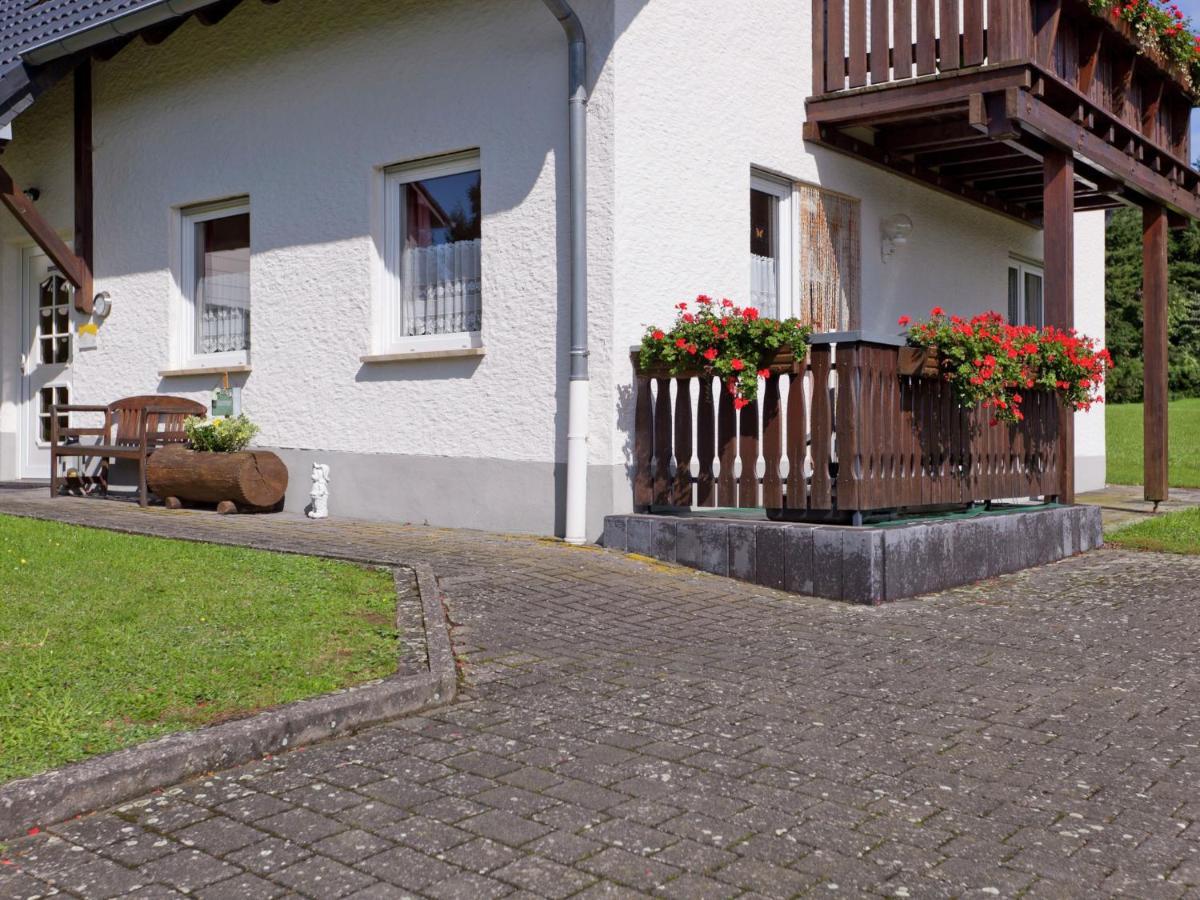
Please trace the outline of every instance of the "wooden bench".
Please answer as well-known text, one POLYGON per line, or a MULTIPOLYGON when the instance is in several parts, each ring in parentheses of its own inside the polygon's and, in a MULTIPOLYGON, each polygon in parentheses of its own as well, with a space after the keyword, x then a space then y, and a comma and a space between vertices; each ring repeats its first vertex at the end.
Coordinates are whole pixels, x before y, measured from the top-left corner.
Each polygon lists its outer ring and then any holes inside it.
POLYGON ((173 396, 145 395, 125 398, 106 405, 54 405, 50 411, 51 431, 50 464, 51 496, 57 496, 61 482, 58 463, 59 458, 91 458, 100 460, 100 484, 102 494, 108 495, 108 468, 111 459, 130 459, 138 463, 139 505, 148 506, 148 491, 146 473, 147 460, 154 451, 165 446, 185 444, 186 440, 183 423, 188 416, 204 416, 208 411, 202 403, 173 396), (104 413, 104 426, 91 428, 70 427, 70 413, 104 413), (98 438, 98 443, 81 443, 81 438, 98 438), (60 416, 67 419, 67 427, 60 425, 60 416))

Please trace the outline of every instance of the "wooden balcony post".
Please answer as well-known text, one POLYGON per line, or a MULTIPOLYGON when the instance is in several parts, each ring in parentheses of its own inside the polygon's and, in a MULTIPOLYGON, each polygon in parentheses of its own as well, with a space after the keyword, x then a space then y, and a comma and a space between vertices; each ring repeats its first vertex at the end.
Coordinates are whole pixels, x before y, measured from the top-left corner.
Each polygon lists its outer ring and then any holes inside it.
POLYGON ((74 233, 75 253, 81 263, 81 284, 76 285, 74 305, 81 313, 90 314, 93 308, 94 292, 93 280, 94 250, 93 180, 92 77, 90 57, 86 57, 74 71, 74 233))
POLYGON ((1144 206, 1143 217, 1143 350, 1144 372, 1144 498, 1156 504, 1168 498, 1168 317, 1168 214, 1165 208, 1157 204, 1144 206))
MULTIPOLYGON (((1074 326, 1074 160, 1071 152, 1052 148, 1044 156, 1044 256, 1045 260, 1044 305, 1046 324, 1065 330, 1074 326)), ((1060 484, 1058 498, 1061 503, 1074 504, 1075 487, 1074 466, 1074 414, 1066 407, 1062 409, 1059 448, 1060 484)))

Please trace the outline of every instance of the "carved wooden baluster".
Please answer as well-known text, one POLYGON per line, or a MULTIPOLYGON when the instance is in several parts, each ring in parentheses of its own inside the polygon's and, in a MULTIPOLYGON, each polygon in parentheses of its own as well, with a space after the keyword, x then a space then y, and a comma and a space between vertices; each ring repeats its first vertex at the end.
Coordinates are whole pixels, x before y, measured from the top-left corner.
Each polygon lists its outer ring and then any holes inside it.
POLYGON ((732 396, 722 383, 719 395, 717 408, 718 420, 717 438, 720 469, 717 482, 717 505, 723 507, 733 507, 737 506, 736 483, 734 471, 737 456, 736 433, 736 414, 732 396))
POLYGON ((780 471, 783 436, 783 417, 780 402, 780 380, 783 376, 773 372, 766 380, 762 402, 763 408, 763 440, 762 445, 765 464, 762 486, 762 505, 769 509, 783 508, 783 484, 780 471))
POLYGON ((672 457, 672 433, 670 388, 671 378, 657 378, 657 395, 655 403, 654 425, 655 441, 654 504, 665 506, 670 504, 672 499, 670 466, 672 457))
POLYGON ((688 377, 676 379, 677 393, 675 408, 674 452, 676 463, 676 470, 673 493, 673 505, 680 507, 692 507, 692 493, 691 459, 692 453, 692 417, 690 387, 692 380, 688 377))

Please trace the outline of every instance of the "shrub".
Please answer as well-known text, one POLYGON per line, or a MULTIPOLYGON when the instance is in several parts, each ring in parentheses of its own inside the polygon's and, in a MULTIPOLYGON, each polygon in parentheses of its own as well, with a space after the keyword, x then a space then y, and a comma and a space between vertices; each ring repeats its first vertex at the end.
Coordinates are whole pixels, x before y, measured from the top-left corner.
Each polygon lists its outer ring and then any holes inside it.
POLYGON ((196 416, 185 418, 184 427, 190 447, 198 451, 230 453, 245 449, 261 429, 244 415, 234 417, 216 418, 209 420, 196 416))

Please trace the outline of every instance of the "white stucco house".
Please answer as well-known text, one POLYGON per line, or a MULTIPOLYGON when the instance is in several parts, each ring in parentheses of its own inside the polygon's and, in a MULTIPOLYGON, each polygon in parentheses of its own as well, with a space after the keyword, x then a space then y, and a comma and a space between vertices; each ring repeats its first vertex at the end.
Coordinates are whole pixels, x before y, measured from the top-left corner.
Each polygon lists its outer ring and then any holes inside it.
MULTIPOLYGON (((574 538, 595 539, 605 514, 630 511, 635 378, 629 354, 649 323, 669 323, 675 303, 707 292, 785 315, 820 316, 822 329, 896 332, 899 315, 924 316, 934 304, 964 316, 991 309, 1041 323, 1047 266, 1073 279, 1074 323, 1084 334, 1104 336, 1104 203, 1076 202, 1071 260, 1048 260, 1044 237, 1050 206, 993 188, 966 190, 884 150, 889 120, 867 128, 847 119, 837 140, 807 124, 806 101, 835 87, 814 82, 816 20, 792 0, 570 0, 570 4, 527 0, 224 0, 50 0, 38 7, 4 2, 0 118, 10 129, 0 162, 41 220, 75 250, 112 309, 72 302, 69 283, 19 215, 0 213, 0 481, 48 478, 44 423, 51 403, 106 403, 126 395, 164 393, 206 400, 226 381, 292 472, 287 507, 304 508, 312 462, 330 464, 332 515, 561 535, 568 530, 568 432, 574 439, 574 538), (586 35, 586 141, 575 131, 583 165, 572 171, 569 49, 560 18, 573 9, 586 35), (90 116, 90 221, 79 221, 80 109, 90 116), (576 350, 586 337, 586 379, 571 365, 572 298, 586 300, 586 325, 575 315, 576 350), (586 229, 573 228, 572 198, 585 203, 586 229)), ((1105 478, 1103 413, 1076 417, 1076 489, 1100 488, 1105 478)), ((1075 194, 1128 202, 1139 186, 1102 184, 1078 160, 1075 194)), ((974 82, 963 97, 1007 88, 974 82)), ((941 76, 915 74, 916 88, 941 76)))

